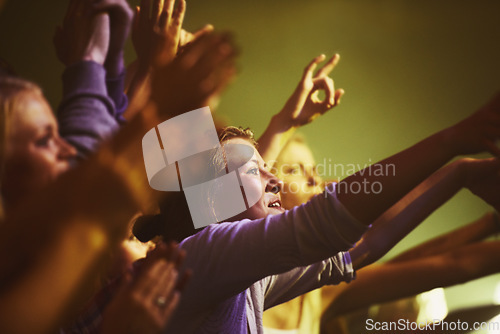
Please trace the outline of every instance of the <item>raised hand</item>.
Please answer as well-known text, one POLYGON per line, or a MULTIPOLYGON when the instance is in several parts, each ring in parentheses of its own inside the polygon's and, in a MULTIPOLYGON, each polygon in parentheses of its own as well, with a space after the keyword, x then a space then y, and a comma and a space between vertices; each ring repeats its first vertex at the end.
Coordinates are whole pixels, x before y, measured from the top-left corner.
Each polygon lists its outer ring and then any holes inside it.
POLYGON ((235 74, 235 60, 237 53, 233 45, 231 37, 227 34, 212 34, 205 34, 187 46, 184 51, 175 58, 173 62, 163 68, 157 69, 153 76, 152 89, 152 98, 161 113, 165 113, 172 117, 184 112, 208 105, 211 98, 219 95, 235 74))
POLYGON ((318 64, 324 60, 325 56, 321 55, 313 59, 305 69, 302 77, 297 87, 280 112, 272 117, 270 122, 263 134, 259 139, 259 151, 263 158, 268 164, 272 165, 289 139, 298 128, 313 121, 313 120, 339 104, 341 98, 344 93, 342 89, 335 90, 333 80, 328 76, 339 61, 340 56, 336 53, 315 75, 313 74, 318 64), (324 90, 325 96, 324 100, 320 100, 319 93, 324 90))
POLYGON ((123 61, 123 51, 126 40, 129 34, 133 16, 133 12, 126 0, 98 0, 93 3, 93 10, 97 13, 107 13, 109 16, 109 48, 107 56, 104 63, 108 76, 113 77, 119 76, 124 68, 123 61))
POLYGON ((318 64, 324 60, 326 56, 322 55, 315 58, 305 69, 302 77, 296 89, 286 103, 280 114, 281 121, 292 127, 297 127, 302 126, 311 122, 318 117, 339 104, 344 91, 340 89, 335 90, 333 80, 328 76, 337 64, 340 58, 339 54, 335 54, 314 76, 313 74, 318 64), (325 92, 325 97, 322 101, 319 96, 320 91, 325 92))
POLYGON ((179 0, 177 7, 174 11, 175 0, 142 0, 140 8, 136 8, 136 14, 133 26, 132 35, 132 39, 137 55, 140 67, 147 69, 151 67, 159 67, 164 66, 173 60, 177 53, 186 6, 185 0, 179 0))
POLYGON ((57 55, 60 61, 67 66, 71 65, 80 61, 93 61, 99 64, 103 65, 108 52, 109 42, 109 20, 107 15, 103 14, 97 15, 90 0, 70 0, 66 14, 62 26, 57 26, 53 40, 57 55))

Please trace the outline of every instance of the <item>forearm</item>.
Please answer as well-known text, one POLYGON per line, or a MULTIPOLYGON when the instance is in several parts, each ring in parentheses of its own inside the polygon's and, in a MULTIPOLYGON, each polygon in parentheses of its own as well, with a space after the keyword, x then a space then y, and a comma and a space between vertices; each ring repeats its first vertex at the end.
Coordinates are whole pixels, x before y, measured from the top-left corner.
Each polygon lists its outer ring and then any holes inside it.
POLYGON ((292 126, 279 114, 273 116, 267 128, 258 140, 259 147, 258 148, 263 160, 272 168, 282 149, 295 132, 297 128, 292 126))
POLYGON ((114 50, 111 54, 111 49, 108 54, 105 62, 104 65, 106 69, 108 77, 115 77, 119 76, 122 72, 124 68, 124 61, 123 50, 115 51, 114 50))
POLYGON ((463 186, 462 167, 463 162, 459 161, 446 166, 435 173, 404 197, 379 218, 374 223, 370 230, 367 231, 360 242, 350 251, 354 266, 354 268, 359 269, 377 260, 384 255, 397 243, 435 210, 449 199, 463 186))
POLYGON ((344 289, 336 299, 330 305, 324 316, 325 320, 337 316, 367 307, 375 303, 380 303, 407 297, 430 290, 437 287, 446 287, 462 283, 495 273, 500 272, 500 263, 496 255, 500 252, 500 241, 493 242, 482 242, 464 246, 452 251, 433 256, 419 258, 413 260, 366 267, 358 272, 358 278, 344 289), (374 285, 378 289, 373 289, 374 285))
POLYGON ((480 241, 496 233, 500 232, 500 226, 494 222, 494 215, 491 211, 477 220, 463 227, 423 243, 397 256, 389 261, 391 263, 406 261, 427 256, 435 255, 449 251, 465 245, 480 241))
POLYGON ((118 128, 118 123, 115 117, 115 111, 114 104, 108 96, 106 87, 105 72, 102 66, 94 62, 81 62, 67 68, 64 73, 63 78, 63 99, 59 108, 58 115, 61 136, 76 147, 81 157, 85 156, 96 149, 97 146, 105 139, 110 137, 118 128))
POLYGON ((447 162, 455 155, 447 145, 442 131, 399 153, 377 163, 341 181, 338 187, 338 198, 355 217, 366 224, 370 224, 406 194, 447 162), (364 186, 369 191, 350 191, 350 189, 357 189, 364 186), (378 189, 373 192, 369 189, 378 189))

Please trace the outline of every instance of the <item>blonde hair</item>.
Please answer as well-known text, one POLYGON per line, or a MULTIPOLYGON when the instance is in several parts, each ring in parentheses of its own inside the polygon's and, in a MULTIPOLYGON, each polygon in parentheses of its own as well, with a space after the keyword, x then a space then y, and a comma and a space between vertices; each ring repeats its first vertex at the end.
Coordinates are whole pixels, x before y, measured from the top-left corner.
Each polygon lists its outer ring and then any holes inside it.
POLYGON ((42 92, 39 86, 26 80, 20 78, 9 76, 0 76, 0 221, 3 221, 4 216, 3 203, 3 198, 1 191, 3 183, 5 160, 5 156, 7 148, 7 139, 8 137, 10 120, 13 112, 25 96, 25 94, 36 94, 42 96, 42 92))

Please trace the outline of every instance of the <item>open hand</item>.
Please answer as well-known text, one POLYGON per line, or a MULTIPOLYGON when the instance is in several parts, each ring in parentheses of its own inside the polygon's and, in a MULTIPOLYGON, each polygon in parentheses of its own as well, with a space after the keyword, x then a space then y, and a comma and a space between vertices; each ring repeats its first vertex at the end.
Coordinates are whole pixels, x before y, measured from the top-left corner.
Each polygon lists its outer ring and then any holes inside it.
POLYGON ((221 92, 234 76, 235 72, 235 60, 237 53, 233 45, 230 35, 210 33, 202 36, 188 45, 183 52, 176 57, 173 62, 166 66, 157 70, 153 73, 152 92, 152 98, 156 103, 160 112, 172 117, 197 108, 209 105, 209 100, 221 92))
POLYGON ((108 52, 109 40, 109 20, 107 15, 103 14, 98 15, 94 9, 92 0, 70 0, 68 7, 62 26, 57 26, 53 40, 55 47, 57 56, 61 62, 67 66, 71 65, 80 61, 93 61, 99 64, 103 65, 108 52))
POLYGON ((137 8, 132 31, 132 41, 138 57, 139 66, 147 68, 164 66, 173 60, 177 53, 186 6, 185 0, 179 0, 177 7, 174 11, 175 0, 141 0, 141 7, 137 8))
POLYGON ((126 0, 98 0, 93 3, 93 10, 97 13, 107 13, 109 16, 109 48, 107 56, 104 63, 108 76, 113 77, 120 75, 124 67, 123 62, 123 51, 126 40, 129 34, 133 16, 133 12, 126 0))

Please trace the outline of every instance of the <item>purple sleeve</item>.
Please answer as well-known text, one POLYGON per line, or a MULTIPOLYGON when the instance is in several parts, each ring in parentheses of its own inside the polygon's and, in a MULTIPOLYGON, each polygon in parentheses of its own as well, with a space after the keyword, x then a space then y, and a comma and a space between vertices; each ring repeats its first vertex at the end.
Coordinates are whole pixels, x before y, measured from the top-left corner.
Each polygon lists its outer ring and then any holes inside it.
MULTIPOLYGON (((186 307, 190 299, 200 307, 216 302, 240 292, 267 276, 284 273, 298 267, 303 267, 326 260, 352 247, 368 228, 353 217, 336 197, 335 185, 329 185, 324 194, 316 196, 309 202, 279 215, 269 216, 263 219, 209 225, 204 230, 182 242, 181 247, 187 251, 185 266, 194 270, 190 286, 184 293, 180 308, 186 307)), ((346 267, 341 270, 345 279, 350 280, 349 272, 350 261, 341 263, 346 267)), ((336 271, 333 262, 323 270, 336 271)))
POLYGON ((99 144, 114 133, 120 127, 115 117, 115 109, 113 101, 108 97, 108 93, 106 88, 105 71, 101 65, 91 61, 83 61, 67 67, 63 74, 63 98, 58 111, 58 118, 61 136, 77 148, 80 157, 85 156, 94 151, 99 144))
POLYGON ((128 99, 124 91, 124 85, 126 72, 123 68, 119 76, 111 78, 106 76, 106 83, 108 94, 115 106, 115 119, 120 123, 127 122, 123 116, 123 115, 128 106, 128 99))

